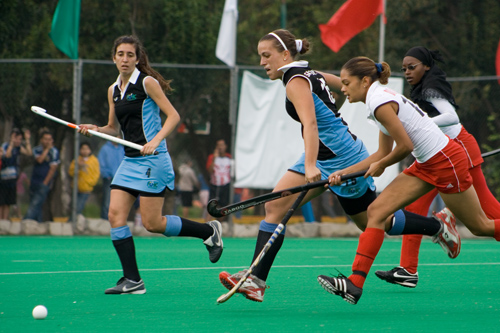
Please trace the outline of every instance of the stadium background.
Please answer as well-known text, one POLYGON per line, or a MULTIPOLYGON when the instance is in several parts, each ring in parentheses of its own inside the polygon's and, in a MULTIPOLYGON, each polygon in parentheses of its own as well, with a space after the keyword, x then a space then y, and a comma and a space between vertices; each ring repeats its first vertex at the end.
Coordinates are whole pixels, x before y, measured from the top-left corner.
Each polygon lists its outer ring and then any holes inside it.
MULTIPOLYGON (((234 123, 229 114, 231 71, 215 57, 215 46, 224 1, 152 1, 145 3, 134 1, 101 3, 89 0, 82 3, 80 24, 79 63, 81 67, 81 97, 77 99, 81 106, 81 123, 105 124, 107 117, 107 87, 116 79, 117 71, 110 59, 111 43, 118 35, 136 33, 142 40, 154 67, 165 77, 173 80, 172 85, 175 90, 169 97, 181 115, 183 125, 189 131, 177 131, 168 138, 169 149, 177 165, 187 155, 195 161, 195 169, 207 177, 204 164, 218 137, 231 143, 234 123), (205 134, 197 134, 195 129, 201 129, 205 134)), ((447 62, 442 66, 452 81, 462 123, 475 136, 484 152, 500 147, 497 129, 499 125, 500 87, 495 76, 494 60, 500 29, 496 19, 500 13, 500 4, 495 1, 485 1, 475 4, 464 1, 405 1, 387 1, 387 16, 385 58, 397 76, 404 51, 415 45, 424 45, 431 49, 440 49, 447 62)), ((74 62, 55 48, 48 35, 51 20, 57 1, 41 2, 31 0, 20 3, 2 3, 0 37, 3 46, 0 56, 0 71, 3 75, 0 87, 0 137, 6 142, 12 127, 31 129, 33 147, 38 143, 37 129, 47 125, 55 134, 55 146, 61 150, 62 165, 46 211, 47 220, 71 215, 71 182, 66 172, 73 157, 75 136, 72 130, 36 116, 29 111, 31 105, 43 106, 51 114, 69 121, 76 121, 73 114, 74 62)), ((326 22, 344 1, 315 1, 306 6, 299 1, 252 1, 240 2, 237 41, 238 84, 244 69, 264 77, 255 50, 260 36, 281 26, 288 28, 298 37, 308 37, 313 43, 313 53, 305 59, 310 61, 314 68, 337 73, 342 64, 352 56, 363 55, 376 59, 378 50, 378 24, 373 25, 355 37, 336 54, 320 42, 318 24, 326 22), (284 17, 283 3, 287 10, 284 17)), ((500 159, 491 156, 482 167, 493 193, 500 193, 500 159)), ((91 137, 90 142, 96 155, 103 141, 91 137)), ((24 159, 21 166, 29 174, 32 161, 24 159)), ((100 190, 98 185, 90 202, 98 203, 100 190)), ((28 199, 26 195, 20 202, 24 210, 28 199)), ((94 210, 86 210, 86 214, 99 215, 94 210)), ((166 210, 174 206, 167 199, 166 210)), ((268 189, 252 192, 257 194, 268 189)))

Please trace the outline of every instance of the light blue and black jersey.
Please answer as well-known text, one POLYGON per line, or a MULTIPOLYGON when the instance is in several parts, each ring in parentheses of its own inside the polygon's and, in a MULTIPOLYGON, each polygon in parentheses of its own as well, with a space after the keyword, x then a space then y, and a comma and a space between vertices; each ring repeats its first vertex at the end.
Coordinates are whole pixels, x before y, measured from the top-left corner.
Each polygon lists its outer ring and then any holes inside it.
MULTIPOLYGON (((283 84, 286 86, 290 80, 298 76, 306 79, 309 83, 314 103, 320 143, 319 144, 318 160, 326 160, 336 157, 341 159, 345 156, 359 153, 363 146, 362 140, 357 140, 357 137, 350 132, 347 124, 341 117, 335 104, 335 101, 322 75, 308 67, 306 62, 295 62, 293 67, 288 68, 283 76, 283 84)), ((295 120, 300 122, 298 115, 292 102, 286 99, 286 112, 295 120)))
MULTIPOLYGON (((126 89, 123 93, 119 88, 118 84, 114 85, 113 98, 115 109, 115 113, 120 124, 125 140, 138 144, 143 145, 152 140, 161 129, 162 125, 159 106, 147 94, 144 84, 144 79, 148 76, 136 70, 132 76, 126 89)), ((125 147, 125 156, 130 157, 135 157, 140 156, 140 151, 129 147, 125 147)), ((160 153, 167 151, 166 141, 164 139, 156 150, 160 153)))
MULTIPOLYGON (((300 77, 306 79, 309 83, 314 104, 319 137, 319 149, 317 159, 317 166, 321 171, 324 180, 332 173, 357 163, 369 156, 368 152, 362 141, 349 131, 348 125, 341 117, 338 111, 333 97, 323 76, 309 67, 306 61, 298 61, 281 68, 284 73, 282 80, 285 87, 293 78, 300 77)), ((353 181, 344 183, 340 186, 330 187, 336 194, 348 198, 356 198, 362 196, 368 188, 375 190, 373 179, 360 177, 353 181)), ((305 153, 289 170, 305 174, 305 153)), ((292 102, 286 98, 286 111, 295 121, 301 122, 292 102)))
MULTIPOLYGON (((135 69, 124 92, 119 89, 120 79, 113 88, 113 99, 115 107, 115 113, 120 124, 125 140, 138 144, 143 145, 152 140, 162 128, 162 124, 159 107, 147 93, 145 89, 144 81, 147 75, 135 69)), ((172 162, 167 149, 166 140, 162 140, 156 150, 160 154, 154 155, 141 156, 140 151, 125 146, 125 156, 118 169, 112 181, 112 188, 119 187, 144 193, 161 193, 167 186, 170 190, 174 190, 174 172, 172 162)))

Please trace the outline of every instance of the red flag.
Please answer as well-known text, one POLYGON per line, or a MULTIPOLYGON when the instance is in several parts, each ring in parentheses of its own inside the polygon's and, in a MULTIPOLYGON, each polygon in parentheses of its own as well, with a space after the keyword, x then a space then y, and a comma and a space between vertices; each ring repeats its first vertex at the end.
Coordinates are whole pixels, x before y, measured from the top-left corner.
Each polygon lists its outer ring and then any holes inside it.
MULTIPOLYGON (((497 77, 500 76, 500 41, 497 49, 496 58, 496 73, 497 77)), ((499 85, 500 83, 500 79, 498 79, 499 85)))
POLYGON ((374 22, 378 15, 382 14, 384 9, 383 0, 347 0, 331 18, 327 24, 320 24, 319 28, 321 32, 321 38, 324 44, 331 48, 334 52, 338 52, 343 45, 345 44, 358 33, 367 28, 374 22))

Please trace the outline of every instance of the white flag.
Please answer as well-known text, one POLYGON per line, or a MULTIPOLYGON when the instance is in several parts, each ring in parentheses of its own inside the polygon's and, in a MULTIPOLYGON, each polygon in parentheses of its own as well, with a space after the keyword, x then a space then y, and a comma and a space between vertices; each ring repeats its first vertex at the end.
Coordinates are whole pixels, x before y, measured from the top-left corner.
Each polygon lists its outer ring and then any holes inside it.
POLYGON ((222 17, 218 38, 216 48, 216 57, 231 67, 235 66, 236 59, 236 43, 237 21, 238 17, 237 0, 226 0, 222 17))

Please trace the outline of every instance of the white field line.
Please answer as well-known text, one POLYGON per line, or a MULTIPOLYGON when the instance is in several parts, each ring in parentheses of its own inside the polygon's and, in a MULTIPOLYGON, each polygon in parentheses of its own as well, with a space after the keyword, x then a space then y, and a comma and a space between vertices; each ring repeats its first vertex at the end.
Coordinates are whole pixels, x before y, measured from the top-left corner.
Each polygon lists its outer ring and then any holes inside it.
MULTIPOLYGON (((25 275, 34 275, 57 274, 79 274, 98 273, 119 272, 123 271, 120 269, 116 269, 114 270, 89 270, 67 271, 58 271, 36 272, 8 272, 4 273, 0 272, 0 276, 25 275)), ((141 269, 140 272, 149 271, 185 271, 208 270, 220 270, 243 269, 248 268, 248 266, 224 266, 220 267, 199 267, 161 268, 141 269)), ((479 266, 488 265, 495 266, 500 265, 500 262, 492 262, 488 263, 480 262, 474 263, 435 263, 419 264, 419 266, 479 266)), ((286 268, 294 268, 298 269, 303 268, 326 268, 347 267, 351 267, 351 264, 346 264, 342 265, 279 265, 273 266, 273 269, 286 268)), ((375 264, 371 267, 394 267, 400 265, 397 263, 393 263, 389 264, 375 264)))

